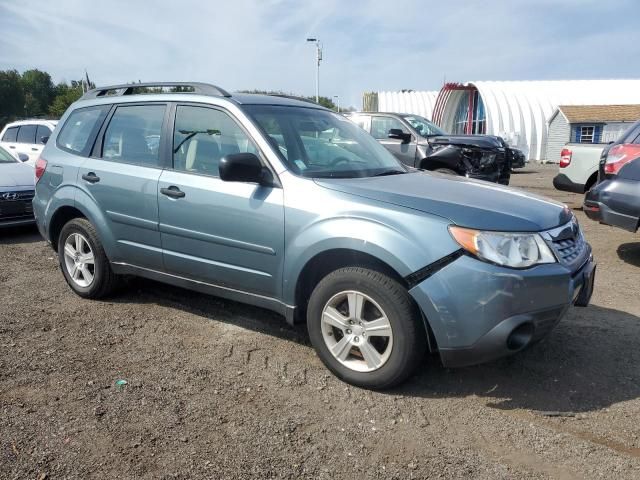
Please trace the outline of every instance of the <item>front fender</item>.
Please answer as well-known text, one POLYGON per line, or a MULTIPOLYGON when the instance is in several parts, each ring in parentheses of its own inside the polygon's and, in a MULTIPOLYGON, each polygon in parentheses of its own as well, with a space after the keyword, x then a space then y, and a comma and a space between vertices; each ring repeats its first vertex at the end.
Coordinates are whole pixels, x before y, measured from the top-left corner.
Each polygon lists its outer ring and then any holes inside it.
POLYGON ((296 285, 302 271, 307 263, 317 255, 335 249, 347 249, 370 255, 390 266, 395 272, 404 277, 451 253, 459 248, 448 234, 447 222, 437 217, 424 216, 397 211, 392 224, 366 218, 343 217, 324 219, 315 222, 299 232, 287 242, 283 278, 283 300, 289 304, 294 304, 296 285))

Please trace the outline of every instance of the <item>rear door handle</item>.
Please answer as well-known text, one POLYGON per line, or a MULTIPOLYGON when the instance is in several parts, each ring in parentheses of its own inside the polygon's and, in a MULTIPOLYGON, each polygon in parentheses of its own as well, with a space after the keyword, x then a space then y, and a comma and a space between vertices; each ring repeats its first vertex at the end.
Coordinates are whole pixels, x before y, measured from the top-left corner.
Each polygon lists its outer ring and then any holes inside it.
POLYGON ((31 150, 34 151, 38 151, 38 148, 32 147, 31 150))
POLYGON ((82 179, 90 183, 96 183, 100 181, 100 177, 98 177, 94 172, 90 172, 82 175, 82 179))
POLYGON ((14 149, 16 148, 16 146, 10 145, 9 148, 14 149))
POLYGON ((167 188, 162 188, 161 187, 160 192, 165 195, 172 198, 182 198, 186 196, 185 192, 181 191, 178 187, 174 186, 171 186, 167 188))

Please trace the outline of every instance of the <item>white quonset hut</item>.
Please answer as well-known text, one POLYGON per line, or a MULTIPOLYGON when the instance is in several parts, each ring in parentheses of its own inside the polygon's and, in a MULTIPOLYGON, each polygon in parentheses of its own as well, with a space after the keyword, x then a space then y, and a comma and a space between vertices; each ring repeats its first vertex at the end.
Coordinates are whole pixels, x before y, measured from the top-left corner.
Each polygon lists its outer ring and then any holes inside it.
MULTIPOLYGON (((500 135, 512 145, 521 149, 530 160, 545 160, 549 120, 559 105, 592 105, 635 104, 640 103, 640 80, 578 80, 556 81, 482 81, 463 83, 446 83, 440 91, 433 108, 432 120, 449 133, 478 133, 500 135)), ((547 160, 558 161, 554 158, 547 160)))
POLYGON ((399 92, 386 91, 366 93, 363 102, 363 110, 370 111, 404 113, 419 115, 431 120, 433 110, 439 91, 422 91, 404 90, 399 92))

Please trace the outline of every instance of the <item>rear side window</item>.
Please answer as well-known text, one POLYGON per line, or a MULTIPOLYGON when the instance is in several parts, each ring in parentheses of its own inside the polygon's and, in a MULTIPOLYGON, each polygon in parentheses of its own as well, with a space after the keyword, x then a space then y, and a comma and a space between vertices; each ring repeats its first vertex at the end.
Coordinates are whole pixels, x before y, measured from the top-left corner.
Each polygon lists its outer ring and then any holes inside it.
POLYGON ((46 126, 42 125, 38 125, 37 128, 36 137, 36 141, 35 143, 39 144, 43 144, 43 137, 49 137, 51 133, 51 130, 46 126))
POLYGON ((22 125, 18 131, 17 142, 20 143, 35 144, 35 142, 37 127, 36 125, 22 125))
POLYGON ((18 127, 12 127, 7 129, 2 139, 3 142, 16 142, 17 139, 18 127))
POLYGON ((165 112, 166 105, 137 105, 133 106, 119 106, 112 117, 104 135, 102 155, 103 160, 150 166, 159 166, 159 151, 161 130, 165 112))
POLYGON ((110 106, 96 106, 76 109, 69 117, 62 128, 57 138, 57 145, 61 148, 71 152, 80 154, 87 151, 90 146, 88 145, 90 138, 94 137, 96 128, 101 124, 110 106))

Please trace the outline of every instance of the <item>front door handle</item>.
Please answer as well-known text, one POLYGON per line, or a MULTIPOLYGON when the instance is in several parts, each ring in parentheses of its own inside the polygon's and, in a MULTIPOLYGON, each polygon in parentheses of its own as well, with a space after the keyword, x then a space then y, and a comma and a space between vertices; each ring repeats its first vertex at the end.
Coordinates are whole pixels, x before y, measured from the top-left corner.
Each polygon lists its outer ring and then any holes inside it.
POLYGON ((165 195, 172 198, 182 198, 186 196, 185 192, 181 191, 178 187, 174 186, 171 186, 167 188, 162 188, 161 187, 160 192, 165 195))
POLYGON ((38 151, 38 148, 32 147, 31 150, 34 151, 38 151))
POLYGON ((10 145, 9 148, 14 149, 16 148, 16 146, 10 145))
POLYGON ((82 175, 82 179, 90 183, 96 183, 100 181, 100 177, 98 177, 94 172, 90 172, 82 175))

